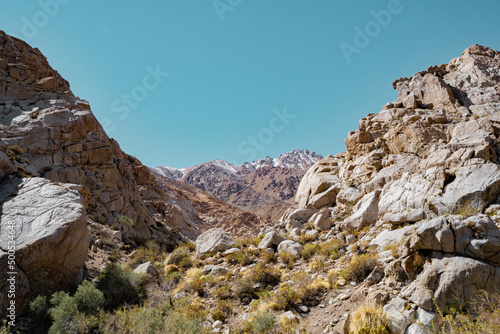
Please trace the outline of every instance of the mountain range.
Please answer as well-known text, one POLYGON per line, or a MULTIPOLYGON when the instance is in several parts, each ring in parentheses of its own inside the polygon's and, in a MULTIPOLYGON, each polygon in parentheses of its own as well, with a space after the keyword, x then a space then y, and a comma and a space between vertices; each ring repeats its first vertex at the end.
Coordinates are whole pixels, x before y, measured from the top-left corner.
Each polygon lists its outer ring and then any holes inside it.
POLYGON ((180 169, 167 166, 162 166, 150 168, 151 172, 157 176, 179 181, 185 184, 189 184, 214 196, 221 200, 242 210, 250 212, 267 221, 276 221, 291 204, 299 183, 308 168, 323 157, 319 154, 303 149, 289 152, 280 155, 276 158, 267 157, 262 159, 237 165, 223 160, 214 160, 186 168, 180 169))

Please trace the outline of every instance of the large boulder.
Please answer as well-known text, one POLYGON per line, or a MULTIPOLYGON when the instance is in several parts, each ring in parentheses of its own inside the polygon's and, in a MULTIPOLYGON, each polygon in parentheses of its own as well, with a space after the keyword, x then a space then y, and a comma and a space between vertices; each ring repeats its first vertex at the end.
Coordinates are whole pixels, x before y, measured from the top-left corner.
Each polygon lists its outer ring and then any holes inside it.
POLYGON ((335 158, 330 157, 321 160, 314 164, 306 173, 302 179, 296 192, 295 201, 300 208, 317 209, 326 206, 332 206, 336 201, 336 197, 340 187, 338 173, 338 164, 335 158))
POLYGON ((207 253, 213 253, 222 252, 234 246, 236 243, 233 239, 228 233, 223 230, 219 228, 212 228, 198 236, 195 243, 196 245, 196 253, 201 256, 207 253))
POLYGON ((343 221, 342 225, 346 228, 350 230, 359 230, 377 221, 379 214, 379 210, 378 205, 381 191, 377 190, 364 196, 353 208, 353 214, 343 221))
MULTIPOLYGON (((16 304, 20 311, 25 310, 28 304, 29 299, 39 295, 49 295, 56 291, 70 289, 82 280, 82 269, 86 260, 89 243, 89 235, 86 223, 85 200, 81 193, 85 193, 82 186, 52 182, 41 178, 28 178, 4 181, 0 187, 0 243, 2 251, 0 261, 5 263, 9 250, 15 250, 15 264, 17 268, 18 276, 19 300, 16 304)), ((5 280, 1 279, 0 292, 2 305, 5 306, 7 297, 5 280)))
POLYGON ((328 230, 332 227, 333 223, 333 222, 328 213, 324 212, 319 212, 317 213, 311 217, 311 220, 313 224, 314 229, 318 231, 324 231, 328 230))
POLYGON ((272 231, 267 233, 259 244, 258 247, 260 249, 266 249, 272 247, 276 248, 283 240, 286 240, 274 231, 272 231))
POLYGON ((457 305, 462 305, 474 299, 479 290, 484 290, 490 292, 496 292, 500 283, 500 267, 496 267, 488 264, 482 261, 460 256, 447 256, 442 258, 433 258, 431 262, 426 265, 422 273, 418 275, 414 281, 401 292, 403 297, 407 298, 418 306, 428 311, 433 311, 435 301, 442 312, 448 312, 448 308, 453 301, 457 305))
POLYGON ((278 246, 277 251, 279 253, 282 251, 291 254, 296 257, 299 258, 301 255, 302 246, 298 243, 291 240, 286 240, 281 242, 278 246))

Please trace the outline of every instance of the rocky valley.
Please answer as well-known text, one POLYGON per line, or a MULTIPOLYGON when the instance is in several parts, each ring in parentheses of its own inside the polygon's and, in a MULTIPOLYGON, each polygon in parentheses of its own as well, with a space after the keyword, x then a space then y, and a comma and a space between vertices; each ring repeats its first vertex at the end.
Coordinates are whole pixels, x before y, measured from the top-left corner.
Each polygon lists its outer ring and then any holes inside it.
POLYGON ((0 292, 2 332, 53 333, 461 333, 472 326, 472 333, 498 333, 500 269, 500 52, 475 44, 450 62, 393 82, 398 98, 360 120, 357 129, 349 132, 345 141, 346 151, 325 157, 303 149, 237 166, 219 159, 181 170, 169 167, 147 168, 136 158, 124 153, 116 141, 108 137, 86 102, 73 94, 69 85, 38 50, 0 30, 0 261, 4 269, 0 274, 0 292))

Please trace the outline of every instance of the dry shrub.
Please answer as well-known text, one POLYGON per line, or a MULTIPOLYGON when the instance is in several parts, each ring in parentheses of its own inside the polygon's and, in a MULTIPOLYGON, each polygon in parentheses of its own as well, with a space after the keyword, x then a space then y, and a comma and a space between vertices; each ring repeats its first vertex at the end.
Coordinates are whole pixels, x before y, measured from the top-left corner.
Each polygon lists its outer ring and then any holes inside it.
POLYGON ((258 297, 253 287, 255 283, 254 283, 250 277, 245 277, 237 279, 233 282, 231 290, 234 292, 234 296, 242 302, 248 304, 252 299, 256 299, 258 297))
POLYGON ((461 215, 467 218, 475 215, 478 215, 480 212, 472 203, 470 200, 467 200, 466 202, 461 205, 455 210, 454 214, 461 215))
POLYGON ((441 326, 434 325, 432 329, 432 333, 440 334, 451 333, 456 333, 479 334, 486 333, 491 334, 496 333, 500 333, 500 293, 489 293, 481 290, 467 305, 467 311, 459 310, 450 310, 450 314, 445 315, 438 309, 441 319, 441 326))
POLYGON ((341 275, 347 280, 354 280, 358 282, 362 281, 371 273, 378 263, 376 253, 368 253, 354 256, 350 261, 346 268, 341 275))
POLYGON ((183 246, 181 246, 173 251, 167 258, 165 261, 165 265, 172 265, 170 264, 176 265, 180 268, 188 268, 192 266, 192 262, 190 258, 189 252, 187 248, 183 246))
POLYGON ((316 244, 313 244, 309 243, 304 246, 301 252, 302 257, 306 260, 308 260, 312 257, 320 250, 320 246, 316 244))
POLYGON ((325 261, 325 257, 321 255, 317 255, 309 262, 309 266, 310 270, 315 271, 322 271, 325 269, 326 265, 325 261))
POLYGON ((290 253, 285 251, 281 251, 278 256, 279 256, 280 261, 286 265, 289 269, 292 269, 294 266, 295 262, 297 259, 297 257, 290 253))
POLYGON ((356 310, 350 319, 348 327, 350 333, 363 334, 389 334, 388 322, 383 313, 382 307, 370 304, 365 304, 356 310))
POLYGON ((339 239, 335 239, 327 241, 321 245, 320 252, 323 255, 333 260, 339 258, 339 252, 338 252, 340 248, 343 244, 342 243, 339 239))
POLYGON ((281 274, 278 270, 271 266, 269 266, 262 262, 260 262, 251 270, 250 277, 253 282, 262 284, 265 286, 270 285, 274 286, 280 282, 281 274))

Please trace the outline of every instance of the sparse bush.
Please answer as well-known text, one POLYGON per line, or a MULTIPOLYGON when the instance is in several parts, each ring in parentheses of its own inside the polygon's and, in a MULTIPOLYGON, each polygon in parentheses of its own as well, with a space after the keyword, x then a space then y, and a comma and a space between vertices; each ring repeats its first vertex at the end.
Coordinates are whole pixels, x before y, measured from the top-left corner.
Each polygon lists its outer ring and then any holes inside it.
POLYGON ((109 309, 121 305, 125 303, 132 304, 139 302, 143 294, 141 282, 142 280, 140 275, 133 272, 130 269, 122 267, 119 263, 109 263, 98 277, 97 288, 103 292, 105 297, 105 307, 109 309))
POLYGON ((320 246, 316 244, 307 243, 303 248, 301 252, 302 257, 306 260, 308 260, 313 256, 320 250, 320 246))
POLYGON ((261 283, 265 286, 270 285, 274 286, 280 282, 281 274, 278 270, 270 266, 267 266, 264 262, 259 262, 252 270, 250 276, 251 280, 257 283, 261 283))
POLYGON ((179 267, 175 266, 177 265, 169 264, 164 267, 164 273, 166 276, 170 275, 170 274, 175 272, 179 272, 179 267))
POLYGON ((249 255, 244 252, 240 251, 235 253, 229 254, 226 256, 226 260, 231 264, 237 264, 237 263, 243 266, 244 266, 248 265, 252 263, 252 261, 249 255))
POLYGON ((454 214, 459 215, 461 215, 467 218, 475 215, 478 215, 480 212, 477 208, 473 206, 472 202, 469 200, 466 201, 466 202, 461 205, 455 210, 454 214))
POLYGON ((337 239, 338 240, 333 239, 335 240, 331 240, 327 241, 320 246, 320 248, 319 252, 323 255, 333 260, 337 259, 339 256, 339 250, 341 245, 342 245, 341 241, 337 239))
POLYGON ((177 271, 174 271, 165 276, 165 284, 171 288, 174 288, 180 281, 182 277, 182 275, 181 273, 177 271))
MULTIPOLYGON (((442 311, 438 308, 437 309, 440 316, 439 324, 432 324, 432 328, 427 328, 428 331, 436 334, 455 333, 480 334, 485 333, 500 333, 500 294, 496 293, 492 294, 481 290, 467 305, 467 311, 460 309, 451 309, 449 314, 443 315, 442 311)), ((435 300, 433 300, 437 308, 435 300)))
POLYGON ((238 279, 234 282, 232 286, 232 290, 234 293, 235 297, 244 303, 248 303, 253 299, 258 297, 253 286, 255 283, 249 278, 251 277, 244 277, 239 279, 238 279))
POLYGON ((131 267, 147 262, 156 263, 160 263, 165 258, 166 254, 165 250, 161 247, 153 240, 149 240, 146 244, 140 247, 136 250, 134 254, 126 263, 131 267))
POLYGON ((399 258, 399 251, 400 243, 396 242, 393 242, 385 247, 385 251, 390 251, 392 256, 396 259, 399 258))
POLYGON ((278 290, 274 296, 275 306, 274 304, 275 309, 280 310, 288 310, 295 309, 297 305, 300 301, 300 297, 297 291, 290 286, 289 284, 285 284, 278 290))
POLYGON ((264 236, 264 234, 262 234, 255 238, 253 238, 239 239, 238 242, 243 248, 246 248, 252 245, 254 246, 258 246, 258 245, 262 240, 264 236))
POLYGON ((118 249, 113 249, 108 257, 108 261, 113 262, 118 262, 119 257, 119 253, 118 249))
POLYGON ((180 268, 188 268, 192 266, 192 262, 191 260, 187 249, 183 247, 178 247, 180 248, 175 249, 168 257, 165 262, 166 265, 170 265, 172 264, 176 265, 180 268))
POLYGON ((262 260, 262 262, 263 262, 267 264, 271 263, 275 263, 277 258, 275 254, 275 253, 272 252, 270 253, 265 250, 264 249, 260 256, 262 260))
POLYGON ((10 146, 10 150, 16 154, 23 154, 24 152, 17 144, 15 145, 10 146))
POLYGON ((317 255, 309 262, 309 266, 310 270, 317 271, 322 271, 324 270, 326 266, 325 259, 323 256, 319 256, 317 255))
POLYGON ((285 251, 281 251, 278 256, 282 263, 284 263, 287 267, 291 269, 294 266, 295 262, 297 259, 294 255, 290 253, 285 251))
POLYGON ((228 286, 222 286, 215 291, 215 296, 220 299, 223 300, 231 298, 232 295, 231 290, 228 286))
POLYGON ((362 281, 371 273, 378 263, 377 259, 377 255, 374 253, 363 254, 354 256, 349 263, 346 268, 341 275, 347 280, 354 280, 358 282, 362 281))
POLYGON ((226 320, 231 314, 233 307, 230 301, 231 300, 223 300, 219 301, 216 307, 212 313, 212 318, 215 320, 219 320, 223 322, 227 321, 226 320))
POLYGON ((356 310, 352 316, 349 323, 348 327, 350 333, 369 334, 389 334, 388 322, 384 316, 381 306, 366 304, 356 310))
POLYGON ((250 324, 254 332, 259 333, 263 333, 267 332, 274 326, 275 322, 275 317, 273 313, 268 311, 269 312, 261 311, 257 311, 256 313, 251 316, 250 324))

